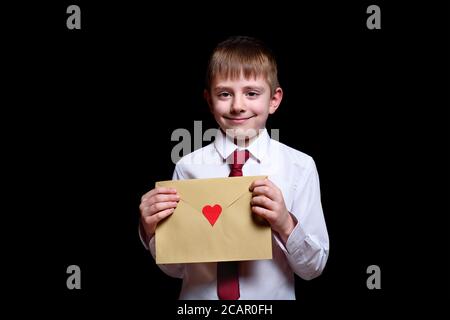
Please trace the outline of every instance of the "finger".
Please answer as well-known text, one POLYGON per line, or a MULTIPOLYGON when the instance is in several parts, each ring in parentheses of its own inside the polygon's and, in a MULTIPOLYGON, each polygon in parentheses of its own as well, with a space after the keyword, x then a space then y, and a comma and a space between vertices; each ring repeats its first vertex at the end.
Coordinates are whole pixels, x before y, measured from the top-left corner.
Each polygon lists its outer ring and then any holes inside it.
POLYGON ((147 216, 154 215, 161 211, 171 208, 176 208, 178 202, 158 202, 160 203, 156 203, 149 206, 145 206, 141 207, 142 216, 147 216))
POLYGON ((253 206, 259 206, 270 210, 274 210, 275 204, 272 200, 264 196, 255 196, 257 197, 253 197, 250 204, 253 206))
POLYGON ((148 216, 144 218, 145 223, 151 226, 156 227, 157 223, 166 218, 172 214, 174 212, 175 208, 171 208, 169 209, 168 209, 161 211, 154 215, 148 216))
POLYGON ((277 189, 279 188, 275 185, 276 184, 269 179, 267 178, 265 179, 264 180, 269 187, 277 188, 277 189))
POLYGON ((262 207, 258 206, 252 206, 252 208, 251 208, 253 213, 269 221, 269 222, 271 221, 273 217, 273 213, 272 211, 262 207))
POLYGON ((155 195, 145 199, 141 202, 146 206, 149 206, 155 203, 162 202, 169 202, 178 201, 180 200, 180 196, 177 194, 155 194, 155 195))
POLYGON ((276 195, 273 189, 270 187, 266 185, 262 186, 259 186, 254 188, 252 194, 253 197, 262 195, 267 197, 271 199, 271 200, 275 200, 276 199, 276 195))
POLYGON ((261 180, 257 180, 253 181, 249 188, 250 191, 253 191, 254 188, 260 186, 266 185, 267 183, 267 179, 259 179, 261 180))
POLYGON ((141 198, 142 202, 143 201, 147 198, 155 195, 160 193, 167 194, 171 194, 176 193, 176 189, 175 188, 165 187, 157 187, 144 194, 141 198))

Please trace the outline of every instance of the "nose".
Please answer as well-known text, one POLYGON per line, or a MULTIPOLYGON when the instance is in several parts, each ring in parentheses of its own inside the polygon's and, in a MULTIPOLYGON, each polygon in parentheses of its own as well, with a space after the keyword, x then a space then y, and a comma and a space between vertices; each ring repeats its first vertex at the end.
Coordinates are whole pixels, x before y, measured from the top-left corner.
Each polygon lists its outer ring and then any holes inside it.
POLYGON ((240 113, 245 111, 245 105, 243 99, 237 96, 233 99, 230 110, 231 113, 240 113))

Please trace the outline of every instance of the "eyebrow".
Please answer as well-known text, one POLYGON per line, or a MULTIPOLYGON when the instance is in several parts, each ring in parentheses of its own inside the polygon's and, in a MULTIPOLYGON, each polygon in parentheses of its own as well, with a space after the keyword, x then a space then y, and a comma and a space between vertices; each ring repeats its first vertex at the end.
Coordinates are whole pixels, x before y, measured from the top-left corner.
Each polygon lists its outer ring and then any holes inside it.
MULTIPOLYGON (((264 91, 264 87, 260 86, 246 86, 242 88, 244 89, 242 90, 247 91, 255 90, 264 91)), ((219 86, 212 89, 216 92, 225 91, 232 91, 234 90, 230 87, 223 86, 219 86)))

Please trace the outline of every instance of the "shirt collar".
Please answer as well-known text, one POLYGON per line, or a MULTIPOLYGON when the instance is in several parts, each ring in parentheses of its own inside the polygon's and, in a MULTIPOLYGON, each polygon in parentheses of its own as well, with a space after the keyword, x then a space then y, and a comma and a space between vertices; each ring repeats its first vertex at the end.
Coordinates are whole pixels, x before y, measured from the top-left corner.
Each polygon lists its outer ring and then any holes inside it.
POLYGON ((259 161, 262 161, 268 153, 270 142, 270 136, 269 136, 266 128, 262 129, 258 136, 247 148, 243 148, 239 147, 233 142, 231 138, 226 135, 222 130, 218 129, 215 138, 214 145, 216 150, 225 161, 236 149, 240 150, 245 149, 249 150, 250 154, 259 161))

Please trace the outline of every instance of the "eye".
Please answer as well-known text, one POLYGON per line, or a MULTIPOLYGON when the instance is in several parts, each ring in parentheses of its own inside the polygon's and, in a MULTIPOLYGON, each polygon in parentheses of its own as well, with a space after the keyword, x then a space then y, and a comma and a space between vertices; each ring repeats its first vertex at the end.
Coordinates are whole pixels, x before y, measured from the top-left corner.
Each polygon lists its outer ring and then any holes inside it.
POLYGON ((218 97, 221 98, 227 98, 231 96, 232 95, 228 92, 220 92, 219 94, 218 92, 218 97))
POLYGON ((247 96, 252 97, 256 97, 260 95, 260 93, 256 91, 250 91, 246 93, 247 96))

